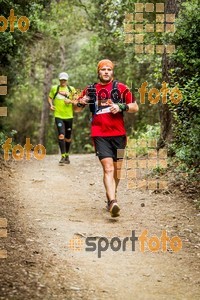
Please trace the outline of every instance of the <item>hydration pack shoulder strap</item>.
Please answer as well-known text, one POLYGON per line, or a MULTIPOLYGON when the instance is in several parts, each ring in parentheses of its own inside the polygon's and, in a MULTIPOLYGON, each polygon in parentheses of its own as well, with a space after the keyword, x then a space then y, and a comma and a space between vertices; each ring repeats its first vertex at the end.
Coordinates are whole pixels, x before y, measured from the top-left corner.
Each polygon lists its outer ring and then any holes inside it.
MULTIPOLYGON (((58 85, 57 88, 56 93, 54 95, 53 99, 54 101, 59 91, 60 85, 58 85)), ((72 90, 70 86, 68 84, 67 87, 70 93, 72 93, 72 90)))
POLYGON ((68 84, 67 87, 70 93, 72 93, 72 90, 70 86, 68 84))
POLYGON ((54 95, 53 99, 54 101, 59 91, 60 86, 58 84, 56 92, 54 95))
POLYGON ((113 82, 111 94, 111 99, 114 103, 118 103, 121 102, 121 96, 120 92, 118 88, 118 82, 119 81, 115 80, 113 82))
MULTIPOLYGON (((96 115, 97 109, 96 101, 97 97, 96 84, 98 83, 94 83, 94 84, 89 85, 87 89, 87 96, 91 97, 90 98, 89 104, 90 106, 90 110, 94 116, 95 113, 96 115)), ((120 92, 118 88, 118 81, 116 80, 114 80, 112 84, 111 99, 114 103, 118 103, 121 102, 121 96, 120 92)))
POLYGON ((96 92, 96 83, 89 85, 87 89, 87 95, 90 99, 88 103, 89 103, 90 110, 92 114, 95 114, 97 109, 96 106, 97 93, 96 92))

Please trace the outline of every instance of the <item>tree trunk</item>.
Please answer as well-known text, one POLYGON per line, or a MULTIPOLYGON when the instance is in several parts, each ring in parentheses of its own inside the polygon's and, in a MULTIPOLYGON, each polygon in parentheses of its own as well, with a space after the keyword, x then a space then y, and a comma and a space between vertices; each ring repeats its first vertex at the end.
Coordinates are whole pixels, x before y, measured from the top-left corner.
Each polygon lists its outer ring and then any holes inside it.
MULTIPOLYGON (((160 110, 161 128, 161 133, 160 138, 158 142, 158 149, 163 147, 167 144, 173 139, 172 128, 173 121, 171 112, 170 111, 168 104, 161 104, 160 110)), ((166 52, 166 49, 165 51, 162 58, 162 81, 164 81, 170 85, 170 78, 169 69, 173 67, 174 63, 169 57, 166 52)), ((179 8, 178 4, 178 1, 176 0, 166 0, 165 3, 165 15, 168 14, 175 14, 176 18, 178 15, 179 8)), ((165 31, 166 29, 166 23, 165 26, 165 31)))
POLYGON ((44 79, 43 92, 43 104, 41 116, 40 128, 39 143, 45 146, 46 146, 46 137, 48 132, 48 128, 49 110, 48 95, 50 90, 53 74, 53 66, 48 62, 46 63, 44 79))
POLYGON ((66 56, 65 51, 64 43, 60 45, 60 67, 62 72, 65 72, 66 65, 65 54, 66 56))

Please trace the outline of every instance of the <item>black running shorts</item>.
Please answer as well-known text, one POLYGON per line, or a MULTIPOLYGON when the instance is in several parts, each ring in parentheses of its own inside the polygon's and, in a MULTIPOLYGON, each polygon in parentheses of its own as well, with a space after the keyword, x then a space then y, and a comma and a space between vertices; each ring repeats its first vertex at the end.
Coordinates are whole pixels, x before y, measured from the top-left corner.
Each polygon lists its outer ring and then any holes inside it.
POLYGON ((59 135, 63 134, 66 139, 70 139, 71 137, 73 121, 73 119, 61 119, 56 117, 55 120, 55 121, 59 135))
POLYGON ((114 161, 116 161, 121 158, 118 158, 117 155, 117 150, 124 149, 125 149, 126 145, 126 140, 127 140, 125 135, 121 136, 103 137, 93 137, 93 140, 96 154, 99 158, 100 160, 104 158, 110 157, 113 158, 114 161))

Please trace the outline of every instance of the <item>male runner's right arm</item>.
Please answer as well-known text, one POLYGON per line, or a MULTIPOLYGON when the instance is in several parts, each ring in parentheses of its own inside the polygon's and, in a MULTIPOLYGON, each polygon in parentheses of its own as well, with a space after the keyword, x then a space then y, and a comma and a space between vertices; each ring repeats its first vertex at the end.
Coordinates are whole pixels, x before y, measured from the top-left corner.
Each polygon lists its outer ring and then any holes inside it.
POLYGON ((54 86, 52 86, 50 92, 48 96, 48 102, 50 106, 50 109, 54 111, 55 110, 55 106, 53 104, 53 98, 55 94, 55 90, 54 86))
POLYGON ((48 97, 48 101, 50 106, 50 109, 54 111, 55 110, 55 106, 53 105, 52 98, 48 97))

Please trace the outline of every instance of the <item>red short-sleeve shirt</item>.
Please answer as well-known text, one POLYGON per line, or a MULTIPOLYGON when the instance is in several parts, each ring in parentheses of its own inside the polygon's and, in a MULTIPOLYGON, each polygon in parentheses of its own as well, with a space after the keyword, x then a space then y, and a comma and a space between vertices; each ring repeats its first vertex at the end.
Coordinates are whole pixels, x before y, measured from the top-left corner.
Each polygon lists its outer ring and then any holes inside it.
MULTIPOLYGON (((95 85, 97 97, 96 98, 96 105, 97 109, 92 119, 91 128, 91 137, 98 137, 121 136, 126 134, 123 117, 123 113, 120 112, 116 114, 111 113, 109 105, 112 102, 111 97, 111 93, 113 85, 113 82, 109 82, 109 83, 105 85, 98 83, 95 85)), ((118 82, 117 89, 119 90, 119 94, 121 99, 120 102, 128 104, 136 101, 134 96, 127 87, 127 86, 122 83, 118 82)), ((87 94, 88 86, 82 93, 80 98, 87 94)))

